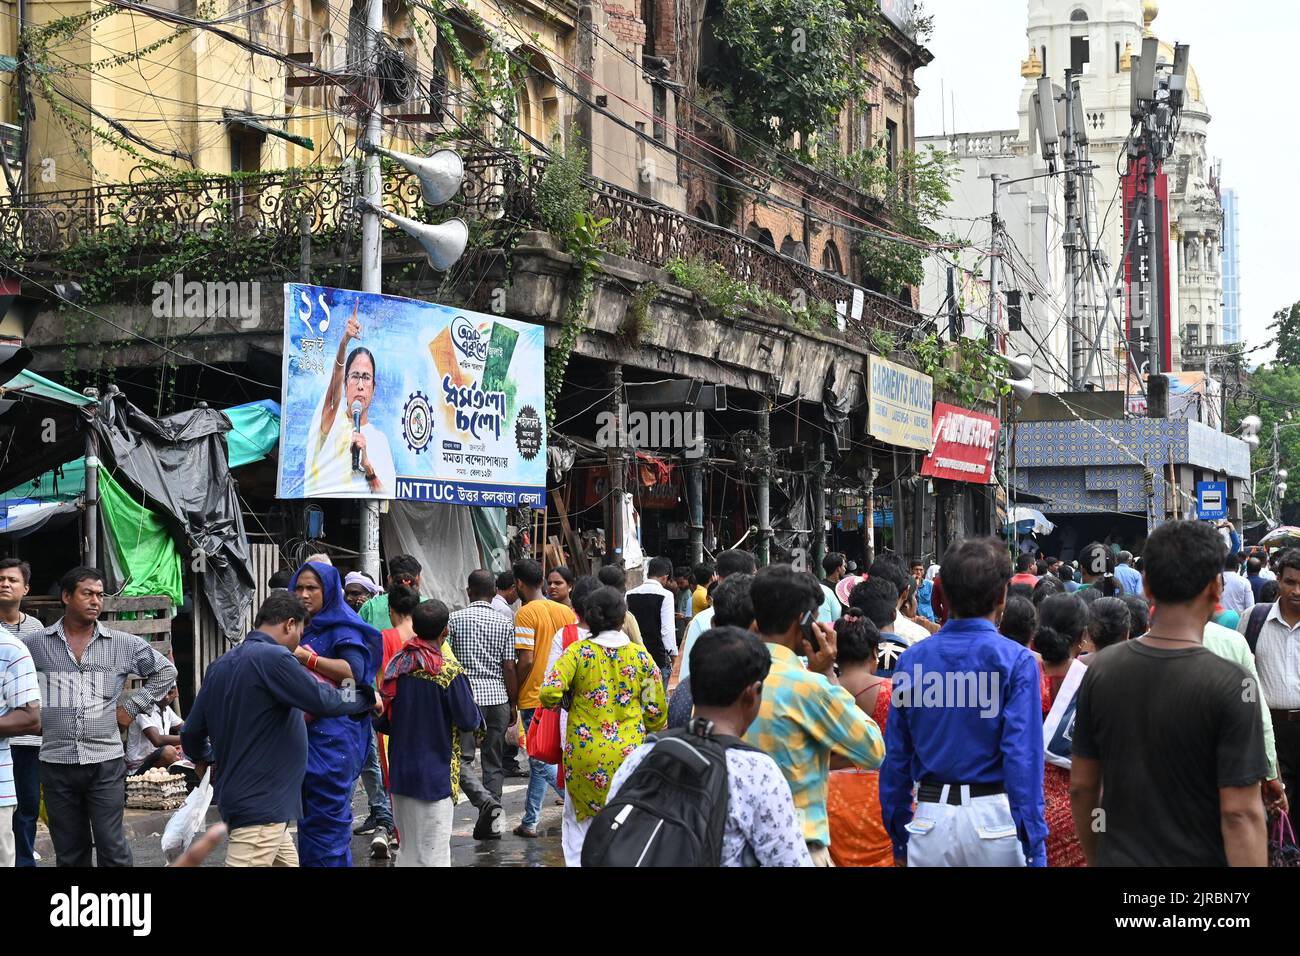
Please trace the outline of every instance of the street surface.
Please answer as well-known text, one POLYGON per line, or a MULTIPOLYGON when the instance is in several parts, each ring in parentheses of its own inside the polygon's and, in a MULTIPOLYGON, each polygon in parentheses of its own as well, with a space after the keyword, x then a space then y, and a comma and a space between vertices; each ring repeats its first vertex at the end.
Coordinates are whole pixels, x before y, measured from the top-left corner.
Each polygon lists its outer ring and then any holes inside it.
MULTIPOLYGON (((502 839, 476 842, 471 836, 478 812, 463 796, 455 809, 451 849, 453 866, 564 866, 560 835, 562 810, 553 791, 548 790, 539 826, 542 836, 536 839, 515 837, 511 831, 522 820, 527 778, 506 778, 503 794, 502 839)), ((125 824, 136 867, 160 867, 164 865, 160 839, 171 813, 155 811, 125 810, 125 824)), ((370 855, 371 834, 353 837, 352 848, 354 866, 392 866, 394 861, 371 861, 370 855)), ((54 854, 47 827, 42 823, 38 825, 37 851, 43 857, 38 866, 54 867, 54 854)), ((353 812, 358 823, 366 817, 367 805, 364 790, 359 785, 354 793, 353 812)), ((211 856, 205 866, 223 866, 225 861, 224 845, 211 856)), ((208 815, 209 823, 219 822, 219 816, 214 805, 208 815)))

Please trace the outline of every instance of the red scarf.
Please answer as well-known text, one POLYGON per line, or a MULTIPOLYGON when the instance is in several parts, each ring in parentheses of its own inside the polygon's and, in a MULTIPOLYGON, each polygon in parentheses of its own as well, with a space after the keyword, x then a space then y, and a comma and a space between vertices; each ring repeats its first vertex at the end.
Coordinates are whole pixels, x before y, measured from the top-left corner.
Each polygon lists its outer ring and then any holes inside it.
POLYGON ((385 701, 390 703, 395 696, 398 680, 401 676, 423 670, 432 676, 439 675, 443 666, 443 657, 439 647, 416 636, 409 640, 390 660, 382 675, 381 694, 385 701))

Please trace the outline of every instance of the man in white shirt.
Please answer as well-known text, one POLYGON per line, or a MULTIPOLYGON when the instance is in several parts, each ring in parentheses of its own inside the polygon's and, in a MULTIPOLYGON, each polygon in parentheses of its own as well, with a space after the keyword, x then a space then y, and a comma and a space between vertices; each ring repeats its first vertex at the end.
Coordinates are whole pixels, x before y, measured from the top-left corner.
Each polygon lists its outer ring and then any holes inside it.
POLYGON ((492 608, 504 616, 513 623, 518 597, 513 571, 507 570, 497 574, 495 584, 496 593, 491 602, 492 608))
POLYGON ((128 772, 133 775, 158 767, 169 767, 181 758, 180 735, 185 725, 171 706, 178 696, 178 689, 174 685, 163 699, 154 707, 137 716, 131 724, 128 735, 125 758, 128 772))
MULTIPOLYGON (((706 631, 712 627, 714 612, 712 606, 698 612, 688 625, 683 641, 680 659, 681 663, 679 681, 686 681, 690 676, 690 661, 689 656, 696 640, 706 631)), ((720 582, 733 574, 744 574, 753 575, 756 570, 756 563, 753 555, 748 552, 731 549, 722 552, 718 555, 715 571, 720 582)))
POLYGON ((1225 561, 1225 569, 1223 575, 1223 589, 1221 603, 1225 610, 1235 610, 1244 616, 1255 603, 1254 594, 1246 577, 1240 574, 1239 556, 1228 555, 1225 561))
MULTIPOLYGON (((1280 596, 1265 619, 1253 644, 1261 691, 1270 708, 1279 771, 1290 800, 1290 817, 1293 828, 1300 820, 1300 729, 1300 549, 1290 548, 1283 552, 1275 563, 1280 596)), ((1243 615, 1238 626, 1250 642, 1250 615, 1243 615)))
POLYGON ((663 557, 655 557, 649 562, 647 578, 644 583, 628 591, 626 597, 628 610, 636 619, 648 652, 660 668, 665 688, 668 684, 674 658, 677 652, 674 618, 674 596, 666 585, 673 571, 672 561, 663 557))

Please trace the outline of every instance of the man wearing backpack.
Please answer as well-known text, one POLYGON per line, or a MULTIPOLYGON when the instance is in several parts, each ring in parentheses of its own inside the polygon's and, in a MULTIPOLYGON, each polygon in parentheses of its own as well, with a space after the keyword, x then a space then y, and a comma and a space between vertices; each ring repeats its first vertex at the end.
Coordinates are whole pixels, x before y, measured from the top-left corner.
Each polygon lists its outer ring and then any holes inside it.
MULTIPOLYGON (((1278 602, 1270 605, 1257 605, 1249 615, 1243 615, 1238 627, 1254 652, 1261 693, 1269 705, 1278 765, 1286 795, 1291 801, 1289 811, 1293 828, 1300 823, 1300 763, 1300 548, 1290 548, 1278 554, 1275 563, 1279 592, 1278 602)), ((1276 788, 1277 780, 1266 783, 1266 796, 1280 803, 1276 788)))
POLYGON ((884 744, 880 730, 873 720, 857 707, 852 696, 840 686, 834 670, 836 650, 834 629, 813 619, 823 599, 819 583, 807 572, 795 572, 790 565, 770 565, 756 573, 751 591, 757 627, 772 656, 772 666, 763 683, 762 706, 745 736, 746 742, 763 750, 775 760, 790 786, 812 860, 817 866, 830 866, 827 796, 832 748, 856 767, 869 770, 879 767, 884 758, 884 744), (806 656, 807 667, 799 659, 806 656))
MULTIPOLYGON (((771 667, 771 654, 756 634, 734 626, 711 628, 693 648, 691 666, 696 716, 689 729, 676 735, 660 735, 635 749, 614 774, 603 815, 594 822, 584 847, 584 865, 616 865, 621 853, 611 852, 625 808, 643 803, 672 820, 687 817, 673 812, 673 797, 696 804, 698 822, 717 820, 716 805, 725 804, 725 821, 720 839, 716 833, 696 833, 695 837, 713 852, 706 866, 812 866, 789 786, 773 758, 739 741, 761 708, 763 683, 771 667), (704 796, 693 788, 671 792, 662 787, 657 765, 639 776, 635 772, 662 744, 659 737, 690 743, 696 752, 712 753, 712 747, 701 747, 701 739, 724 746, 725 773, 710 776, 713 785, 704 796)), ((681 858, 668 862, 662 829, 652 845, 656 850, 655 865, 689 865, 693 860, 681 858)), ((618 848, 628 856, 642 841, 638 839, 618 848)))

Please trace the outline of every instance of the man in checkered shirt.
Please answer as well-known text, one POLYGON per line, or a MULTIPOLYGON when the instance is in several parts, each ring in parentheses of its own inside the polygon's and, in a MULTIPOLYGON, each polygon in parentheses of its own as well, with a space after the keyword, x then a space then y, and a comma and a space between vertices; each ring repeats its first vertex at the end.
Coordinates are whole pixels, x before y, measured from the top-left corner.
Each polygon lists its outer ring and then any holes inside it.
POLYGON ((78 567, 64 575, 60 586, 66 614, 55 625, 26 640, 43 687, 41 780, 58 867, 90 867, 93 845, 98 866, 132 866, 133 861, 123 824, 126 773, 121 730, 165 696, 176 680, 177 669, 142 638, 105 627, 99 621, 104 595, 104 575, 95 568, 78 567), (145 680, 143 687, 127 695, 123 688, 132 674, 145 680))
POLYGON ((496 594, 496 579, 490 571, 479 569, 469 574, 467 590, 470 603, 465 609, 451 613, 448 624, 448 639, 469 680, 474 699, 484 717, 486 730, 463 733, 461 787, 479 812, 473 835, 475 839, 499 839, 502 791, 504 778, 503 757, 506 730, 514 724, 517 687, 515 664, 515 636, 513 623, 494 608, 492 602, 496 594), (481 754, 481 783, 468 769, 477 747, 481 754), (476 744, 477 734, 482 734, 482 744, 476 744))

